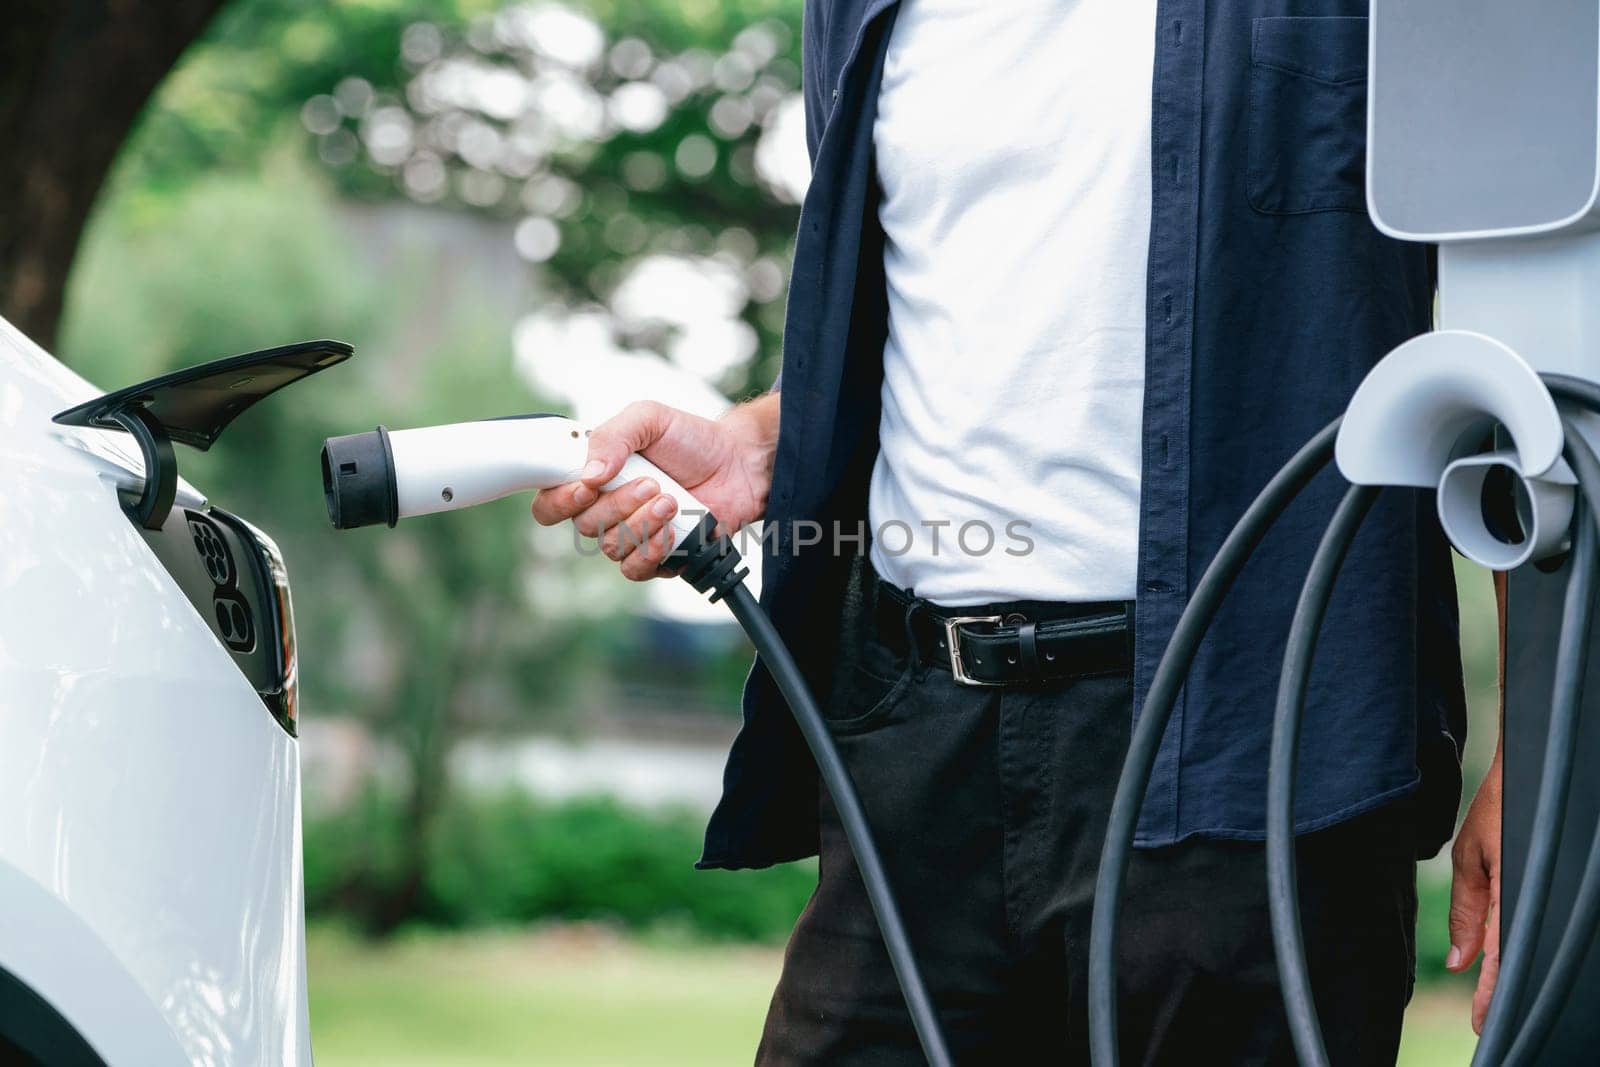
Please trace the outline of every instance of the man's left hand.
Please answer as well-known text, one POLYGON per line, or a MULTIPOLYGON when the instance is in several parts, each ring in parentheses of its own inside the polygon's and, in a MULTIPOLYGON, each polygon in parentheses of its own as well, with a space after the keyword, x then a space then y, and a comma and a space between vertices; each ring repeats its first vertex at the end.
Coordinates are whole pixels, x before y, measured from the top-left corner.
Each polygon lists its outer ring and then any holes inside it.
POLYGON ((1501 840, 1502 778, 1499 752, 1472 802, 1452 847, 1453 875, 1449 923, 1451 948, 1445 964, 1450 971, 1465 971, 1482 950, 1483 960, 1473 1001, 1471 1021, 1474 1032, 1481 1032, 1498 975, 1501 869, 1501 840))

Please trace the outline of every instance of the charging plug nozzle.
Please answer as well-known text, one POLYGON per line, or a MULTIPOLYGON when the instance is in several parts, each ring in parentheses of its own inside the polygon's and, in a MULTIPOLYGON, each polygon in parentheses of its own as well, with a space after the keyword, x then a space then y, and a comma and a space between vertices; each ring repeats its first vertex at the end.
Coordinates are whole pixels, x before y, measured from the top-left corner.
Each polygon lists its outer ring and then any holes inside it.
POLYGON ((380 523, 393 527, 399 518, 397 482, 393 455, 387 430, 381 426, 372 431, 326 439, 321 455, 321 464, 326 505, 331 523, 337 529, 350 529, 380 523))

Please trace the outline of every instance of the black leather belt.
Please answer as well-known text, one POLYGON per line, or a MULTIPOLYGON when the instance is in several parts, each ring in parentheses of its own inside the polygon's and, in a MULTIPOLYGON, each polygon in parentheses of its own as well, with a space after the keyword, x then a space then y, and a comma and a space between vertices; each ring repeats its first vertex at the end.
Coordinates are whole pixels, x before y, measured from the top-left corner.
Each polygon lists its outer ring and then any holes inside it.
POLYGON ((914 599, 898 587, 870 576, 873 618, 881 641, 896 653, 904 653, 909 629, 921 662, 949 670, 959 684, 974 686, 1018 686, 1099 675, 1125 673, 1131 669, 1133 603, 1129 602, 1057 603, 1022 602, 947 609, 914 599))

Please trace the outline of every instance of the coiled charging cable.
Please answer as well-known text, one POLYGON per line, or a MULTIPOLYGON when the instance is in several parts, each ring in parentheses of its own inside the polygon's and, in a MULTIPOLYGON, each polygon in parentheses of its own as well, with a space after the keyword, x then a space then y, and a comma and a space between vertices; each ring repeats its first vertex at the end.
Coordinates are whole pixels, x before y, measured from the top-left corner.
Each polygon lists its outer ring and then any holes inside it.
MULTIPOLYGON (((1502 1062, 1508 1067, 1535 1063, 1572 991, 1572 980, 1585 962, 1600 925, 1600 821, 1596 822, 1572 910, 1547 972, 1520 1029, 1511 1042, 1502 1062)), ((1543 377, 1555 398, 1572 402, 1592 412, 1600 412, 1600 385, 1566 375, 1548 374, 1543 377)), ((1505 1047, 1497 1031, 1492 1036, 1490 1025, 1501 1025, 1492 1012, 1486 1023, 1483 1037, 1495 1036, 1497 1047, 1505 1047)), ((1600 478, 1600 469, 1594 464, 1592 451, 1579 455, 1582 464, 1586 453, 1591 479, 1600 478)), ((1559 706, 1554 706, 1551 729, 1553 734, 1559 706)), ((1583 471, 1575 467, 1581 479, 1583 471)), ((1541 817, 1536 807, 1536 820, 1541 817)), ((1585 493, 1592 501, 1593 493, 1585 493)))
MULTIPOLYGON (((1600 462, 1569 418, 1563 455, 1577 477, 1583 501, 1564 611, 1551 722, 1521 900, 1505 939, 1499 983, 1473 1064, 1532 1063, 1566 1001, 1571 977, 1584 962, 1600 916, 1600 824, 1595 829, 1577 898, 1551 967, 1521 1028, 1513 1030, 1545 911, 1563 819, 1561 812, 1574 758, 1596 574, 1596 530, 1600 522, 1600 462)), ((1198 584, 1160 662, 1132 738, 1110 817, 1100 868, 1091 930, 1089 1010, 1092 1058, 1098 1067, 1118 1064, 1115 951, 1121 896, 1139 813, 1159 746, 1189 667, 1224 597, 1270 527, 1332 455, 1338 421, 1317 434, 1272 480, 1233 529, 1198 584)), ((1375 497, 1375 488, 1358 486, 1347 491, 1315 555, 1292 623, 1280 682, 1269 768, 1267 858, 1272 925, 1286 1012, 1297 1055, 1304 1065, 1323 1067, 1328 1059, 1315 1011, 1299 920, 1293 833, 1294 761, 1316 639, 1341 563, 1375 497)), ((1553 396, 1600 413, 1600 386, 1567 375, 1543 376, 1553 396)))
POLYGON ((1162 738, 1191 663, 1211 623, 1244 566, 1279 516, 1332 458, 1341 420, 1336 419, 1305 444, 1261 491, 1231 531, 1202 576, 1166 647, 1135 725, 1111 809, 1097 879, 1091 927, 1089 966, 1089 1015, 1091 1058, 1096 1067, 1114 1067, 1119 1062, 1116 997, 1116 949, 1121 892, 1131 854, 1139 813, 1162 738))
MULTIPOLYGON (((1348 490, 1315 555, 1290 630, 1279 688, 1269 769, 1266 847, 1269 909, 1285 1007, 1298 1058, 1307 1067, 1325 1067, 1329 1062, 1316 1012, 1302 935, 1297 887, 1293 816, 1298 740, 1318 634, 1342 559, 1377 490, 1357 485, 1348 490)), ((1551 717, 1535 818, 1536 827, 1525 866, 1522 899, 1507 933, 1503 962, 1490 1013, 1474 1056, 1473 1064, 1498 1064, 1514 1035, 1511 1021, 1522 998, 1546 904, 1560 838, 1561 812, 1574 760, 1594 590, 1596 542, 1593 507, 1580 505, 1557 658, 1551 717)), ((1569 422, 1564 455, 1579 477, 1585 499, 1600 500, 1600 463, 1569 422)))

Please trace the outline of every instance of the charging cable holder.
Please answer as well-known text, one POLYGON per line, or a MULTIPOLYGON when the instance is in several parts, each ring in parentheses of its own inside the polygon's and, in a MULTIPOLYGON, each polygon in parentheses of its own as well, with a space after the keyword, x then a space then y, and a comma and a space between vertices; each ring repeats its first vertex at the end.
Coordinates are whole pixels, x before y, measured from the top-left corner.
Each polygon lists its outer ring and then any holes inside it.
POLYGON ((1474 330, 1447 329, 1420 335, 1395 348, 1374 367, 1353 396, 1339 431, 1335 455, 1340 472, 1351 484, 1434 489, 1441 527, 1461 554, 1482 566, 1501 572, 1566 551, 1576 492, 1573 476, 1561 459, 1565 433, 1561 413, 1536 369, 1508 345, 1474 330))

